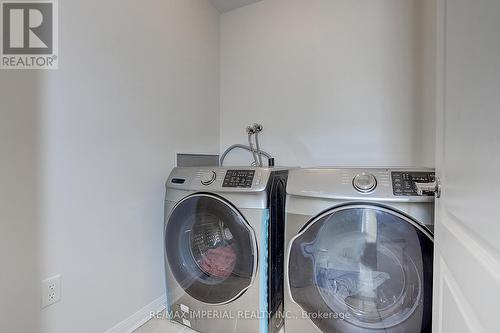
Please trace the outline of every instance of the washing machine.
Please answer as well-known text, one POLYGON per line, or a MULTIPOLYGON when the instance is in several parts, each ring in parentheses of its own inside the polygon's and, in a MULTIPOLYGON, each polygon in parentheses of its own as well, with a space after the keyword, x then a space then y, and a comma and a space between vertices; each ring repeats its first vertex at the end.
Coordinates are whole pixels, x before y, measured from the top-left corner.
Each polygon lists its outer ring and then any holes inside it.
POLYGON ((210 168, 175 168, 171 173, 166 184, 164 243, 168 313, 172 319, 197 331, 205 333, 260 332, 278 332, 283 325, 284 272, 284 208, 288 170, 276 168, 214 167, 210 168))
POLYGON ((374 333, 378 332, 407 333, 431 332, 432 308, 433 240, 434 194, 425 192, 436 179, 433 169, 393 169, 389 168, 339 169, 297 169, 290 172, 287 188, 286 223, 285 314, 285 333, 352 333, 374 333))

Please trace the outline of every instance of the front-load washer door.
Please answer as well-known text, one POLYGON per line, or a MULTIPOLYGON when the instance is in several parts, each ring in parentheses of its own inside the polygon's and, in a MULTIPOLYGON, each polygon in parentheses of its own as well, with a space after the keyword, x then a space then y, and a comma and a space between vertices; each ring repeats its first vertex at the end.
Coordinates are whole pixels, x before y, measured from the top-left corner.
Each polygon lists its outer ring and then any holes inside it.
POLYGON ((179 202, 173 209, 168 219, 165 230, 165 250, 169 267, 178 284, 192 297, 202 302, 210 304, 222 304, 230 302, 240 296, 251 284, 256 271, 257 259, 256 241, 254 232, 237 209, 223 199, 209 194, 194 194, 179 202))
POLYGON ((432 237, 427 230, 406 216, 386 208, 373 205, 348 205, 330 210, 312 220, 300 232, 292 241, 288 253, 289 290, 292 298, 303 310, 310 320, 324 332, 407 332, 418 333, 431 331, 433 243, 432 237))

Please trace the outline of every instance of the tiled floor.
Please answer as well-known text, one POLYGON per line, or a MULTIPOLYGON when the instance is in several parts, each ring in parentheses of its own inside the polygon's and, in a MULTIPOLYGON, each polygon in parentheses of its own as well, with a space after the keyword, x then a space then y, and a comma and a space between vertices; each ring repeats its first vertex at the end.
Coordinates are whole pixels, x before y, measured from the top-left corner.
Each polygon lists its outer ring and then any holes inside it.
POLYGON ((175 322, 173 322, 165 318, 166 319, 152 319, 145 324, 134 332, 135 333, 191 333, 195 332, 186 327, 175 322))
MULTIPOLYGON (((171 321, 165 318, 166 319, 152 319, 144 325, 134 332, 135 333, 192 333, 196 333, 187 327, 171 321)), ((283 329, 279 332, 283 333, 283 329)))

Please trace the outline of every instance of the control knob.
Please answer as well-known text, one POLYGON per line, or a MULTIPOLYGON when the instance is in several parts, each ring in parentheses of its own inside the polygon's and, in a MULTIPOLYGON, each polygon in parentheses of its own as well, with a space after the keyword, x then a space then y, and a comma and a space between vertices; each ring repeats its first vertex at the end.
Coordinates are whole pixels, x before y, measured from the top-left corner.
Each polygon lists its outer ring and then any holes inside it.
POLYGON ((367 193, 371 192, 375 189, 377 185, 377 181, 374 175, 366 173, 362 173, 357 175, 356 175, 353 180, 353 185, 356 190, 362 193, 367 193))
POLYGON ((216 179, 216 173, 213 171, 209 171, 211 172, 204 172, 201 176, 201 183, 206 186, 207 186, 213 183, 216 179))

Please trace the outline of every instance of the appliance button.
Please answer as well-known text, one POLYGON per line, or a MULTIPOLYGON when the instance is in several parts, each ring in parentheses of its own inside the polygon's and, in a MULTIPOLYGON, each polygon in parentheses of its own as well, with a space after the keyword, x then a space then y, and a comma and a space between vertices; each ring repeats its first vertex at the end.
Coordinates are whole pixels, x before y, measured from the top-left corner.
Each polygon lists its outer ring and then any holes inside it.
POLYGON ((357 175, 356 175, 353 180, 353 185, 356 190, 362 193, 367 193, 371 192, 375 189, 377 185, 377 181, 374 175, 366 173, 362 173, 357 175))

